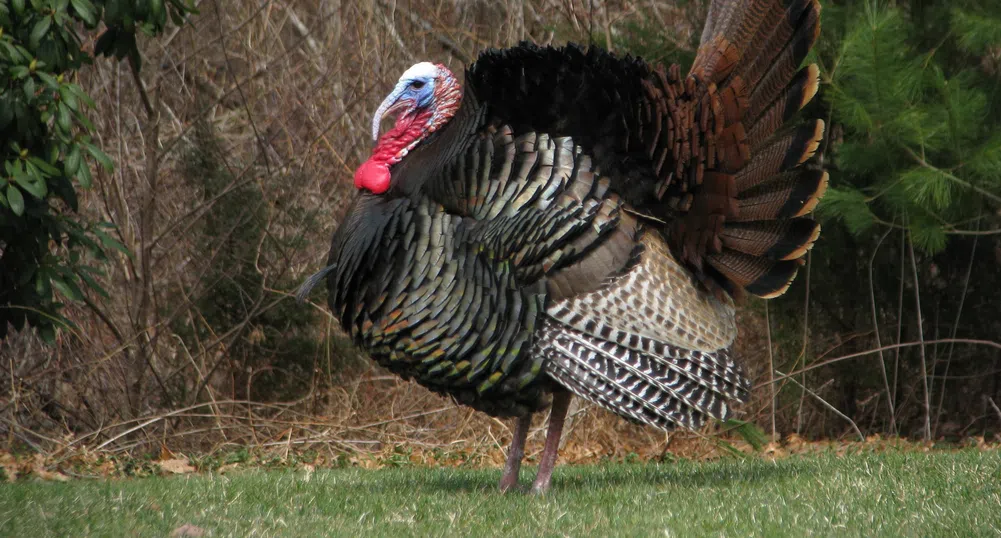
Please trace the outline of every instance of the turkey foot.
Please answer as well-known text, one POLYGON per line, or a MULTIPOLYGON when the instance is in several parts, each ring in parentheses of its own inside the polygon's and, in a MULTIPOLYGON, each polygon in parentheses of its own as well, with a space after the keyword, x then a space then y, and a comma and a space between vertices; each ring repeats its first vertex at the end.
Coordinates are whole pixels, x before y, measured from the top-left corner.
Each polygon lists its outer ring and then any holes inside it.
POLYGON ((531 489, 533 494, 543 494, 549 489, 551 477, 557 458, 561 438, 566 416, 572 396, 571 392, 564 390, 554 392, 546 440, 537 475, 531 489))
POLYGON ((504 493, 518 484, 520 468, 524 455, 524 448, 526 439, 531 421, 532 414, 530 413, 517 419, 516 425, 501 479, 500 478, 499 489, 504 493))

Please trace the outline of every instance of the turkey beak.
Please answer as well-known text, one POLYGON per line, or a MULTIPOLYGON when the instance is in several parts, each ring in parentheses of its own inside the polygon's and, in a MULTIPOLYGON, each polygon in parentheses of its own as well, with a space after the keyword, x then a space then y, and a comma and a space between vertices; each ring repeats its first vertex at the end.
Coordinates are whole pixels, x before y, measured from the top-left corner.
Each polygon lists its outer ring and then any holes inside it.
POLYGON ((383 120, 386 116, 410 107, 414 104, 412 99, 399 99, 399 92, 393 92, 382 102, 374 115, 372 123, 372 138, 373 142, 377 141, 379 137, 380 127, 383 120))

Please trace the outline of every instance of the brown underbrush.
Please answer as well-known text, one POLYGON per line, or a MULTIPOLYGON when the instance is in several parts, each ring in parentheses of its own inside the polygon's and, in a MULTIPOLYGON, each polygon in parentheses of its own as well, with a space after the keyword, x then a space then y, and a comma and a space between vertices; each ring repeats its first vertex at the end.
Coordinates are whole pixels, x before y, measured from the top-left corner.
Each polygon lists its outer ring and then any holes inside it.
MULTIPOLYGON (((112 174, 98 170, 94 188, 81 196, 81 211, 94 221, 108 221, 131 255, 118 254, 103 268, 107 299, 94 295, 65 309, 75 326, 63 328, 52 347, 27 330, 0 342, 0 431, 8 451, 0 459, 9 477, 26 473, 124 474, 187 454, 211 467, 250 447, 253 459, 331 464, 499 464, 513 425, 463 408, 374 367, 352 350, 316 292, 310 305, 296 305, 291 297, 300 281, 323 264, 330 235, 352 195, 351 174, 369 150, 369 120, 382 95, 406 67, 423 58, 443 62, 457 72, 482 49, 528 39, 539 43, 588 42, 638 52, 657 62, 691 58, 703 13, 701 2, 583 2, 579 0, 512 2, 437 0, 348 2, 340 0, 238 1, 204 0, 189 24, 143 44, 144 69, 138 78, 123 64, 102 58, 79 74, 79 82, 98 102, 92 114, 103 148, 119 164, 112 174)), ((834 394, 836 370, 820 369, 771 383, 773 367, 793 371, 849 342, 869 342, 866 330, 823 336, 779 323, 769 328, 762 305, 750 302, 742 313, 738 351, 757 387, 742 416, 773 433, 796 433, 770 450, 793 452, 802 438, 860 439, 864 431, 883 429, 883 404, 875 390, 855 393, 852 416, 842 414, 834 394)), ((563 457, 573 463, 625 458, 710 457, 749 446, 716 426, 699 433, 669 434, 630 424, 592 406, 574 407, 563 457)), ((540 413, 529 436, 529 454, 540 451, 545 417, 540 413)), ((899 415, 905 422, 920 413, 906 386, 899 415)), ((946 433, 958 439, 988 433, 960 423, 946 433)), ((801 279, 787 300, 802 304, 809 284, 801 279)), ((976 403, 980 418, 993 412, 985 401, 976 403)))

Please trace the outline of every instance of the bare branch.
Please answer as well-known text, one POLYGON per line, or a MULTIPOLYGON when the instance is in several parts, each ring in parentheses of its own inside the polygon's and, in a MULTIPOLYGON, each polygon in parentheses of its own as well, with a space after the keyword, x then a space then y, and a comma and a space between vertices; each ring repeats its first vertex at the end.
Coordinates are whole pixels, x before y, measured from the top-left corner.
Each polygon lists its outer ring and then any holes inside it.
POLYGON ((786 376, 780 371, 776 371, 781 375, 785 376, 794 383, 798 385, 808 394, 817 400, 824 406, 849 423, 862 441, 866 439, 854 421, 820 396, 795 380, 795 378, 791 376, 786 376))
POLYGON ((825 366, 842 361, 874 354, 885 351, 923 345, 952 343, 959 344, 979 345, 986 346, 1001 350, 1001 343, 995 341, 974 339, 950 339, 942 339, 894 344, 842 356, 822 361, 781 376, 770 382, 778 382, 793 376, 825 366))
MULTIPOLYGON (((446 49, 464 64, 468 65, 472 63, 472 57, 467 53, 453 40, 447 36, 435 30, 434 26, 429 22, 423 19, 413 12, 400 5, 391 6, 386 0, 379 0, 379 4, 388 9, 394 9, 402 13, 409 18, 411 22, 430 34, 446 49)), ((395 29, 390 30, 395 33, 395 29)))
POLYGON ((924 333, 920 294, 920 283, 918 276, 916 261, 913 246, 913 242, 909 236, 908 247, 911 260, 912 273, 914 282, 915 306, 917 321, 920 343, 921 374, 923 386, 923 400, 925 412, 924 423, 924 439, 927 441, 931 439, 931 424, 930 420, 931 410, 930 398, 928 380, 929 373, 927 367, 924 340, 924 333))

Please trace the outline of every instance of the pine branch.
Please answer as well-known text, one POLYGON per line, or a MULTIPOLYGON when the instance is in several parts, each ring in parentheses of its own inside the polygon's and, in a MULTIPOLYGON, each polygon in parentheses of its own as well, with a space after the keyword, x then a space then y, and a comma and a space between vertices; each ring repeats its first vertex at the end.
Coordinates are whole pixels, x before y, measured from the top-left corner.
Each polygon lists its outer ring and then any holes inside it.
POLYGON ((916 163, 923 167, 936 171, 952 181, 977 193, 1001 205, 1001 197, 994 194, 965 180, 961 179, 950 173, 934 166, 929 163, 923 158, 917 154, 907 146, 901 145, 901 147, 916 163))

